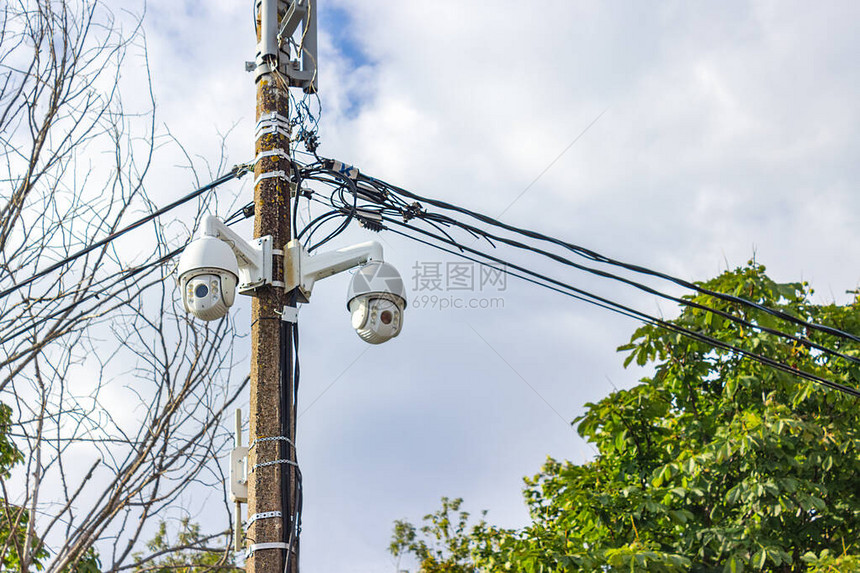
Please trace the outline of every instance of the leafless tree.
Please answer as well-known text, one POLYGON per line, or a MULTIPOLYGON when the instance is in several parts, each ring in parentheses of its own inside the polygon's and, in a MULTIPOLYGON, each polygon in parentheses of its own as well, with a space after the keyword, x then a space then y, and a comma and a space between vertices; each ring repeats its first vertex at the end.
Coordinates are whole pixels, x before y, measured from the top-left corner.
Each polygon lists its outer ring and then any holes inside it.
MULTIPOLYGON (((144 185, 159 143, 151 88, 142 109, 129 109, 121 96, 129 57, 148 83, 144 34, 139 21, 122 14, 126 30, 101 0, 9 0, 0 9, 0 285, 0 401, 10 419, 0 449, 0 503, 0 566, 14 556, 21 571, 31 570, 38 561, 52 571, 74 570, 75 564, 97 552, 104 568, 114 571, 133 567, 133 554, 155 520, 193 483, 224 489, 218 461, 229 441, 221 421, 248 381, 233 378, 232 340, 237 333, 227 318, 208 327, 190 323, 176 298, 168 261, 180 243, 158 219, 135 231, 129 242, 110 242, 44 275, 40 273, 155 209, 144 185)), ((199 214, 214 198, 202 194, 195 205, 199 214)), ((223 154, 213 169, 225 168, 223 154)))

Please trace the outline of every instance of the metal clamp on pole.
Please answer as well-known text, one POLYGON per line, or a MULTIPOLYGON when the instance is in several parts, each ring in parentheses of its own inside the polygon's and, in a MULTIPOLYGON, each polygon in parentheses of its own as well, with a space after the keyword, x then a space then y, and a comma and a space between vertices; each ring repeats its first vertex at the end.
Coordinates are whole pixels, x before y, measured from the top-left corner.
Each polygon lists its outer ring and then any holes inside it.
POLYGON ((257 520, 273 518, 281 518, 283 515, 281 511, 271 511, 269 512, 263 512, 254 514, 247 519, 246 526, 249 527, 257 520))

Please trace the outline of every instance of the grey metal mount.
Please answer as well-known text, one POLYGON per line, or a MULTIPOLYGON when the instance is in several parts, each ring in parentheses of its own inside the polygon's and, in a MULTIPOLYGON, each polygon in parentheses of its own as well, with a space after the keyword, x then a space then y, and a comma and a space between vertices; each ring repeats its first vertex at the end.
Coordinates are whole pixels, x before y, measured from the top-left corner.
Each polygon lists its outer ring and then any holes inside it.
POLYGON ((261 38, 258 44, 254 67, 257 79, 266 74, 274 73, 275 69, 287 79, 289 87, 301 88, 307 93, 316 93, 318 85, 317 18, 317 0, 256 0, 255 7, 260 16, 261 26, 261 38), (291 44, 296 46, 298 53, 292 54, 291 44))

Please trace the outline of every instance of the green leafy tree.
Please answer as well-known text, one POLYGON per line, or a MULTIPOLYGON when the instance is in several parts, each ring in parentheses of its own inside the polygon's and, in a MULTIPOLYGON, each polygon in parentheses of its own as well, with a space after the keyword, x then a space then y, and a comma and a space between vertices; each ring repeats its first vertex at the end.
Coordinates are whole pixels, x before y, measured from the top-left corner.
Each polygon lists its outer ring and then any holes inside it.
POLYGON ((420 573, 472 573, 477 571, 471 561, 469 532, 475 530, 468 527, 470 514, 460 509, 463 501, 461 498, 451 499, 443 496, 441 509, 423 517, 424 525, 418 528, 405 520, 396 520, 389 550, 398 560, 398 570, 400 558, 405 555, 412 555, 420 561, 420 573))
MULTIPOLYGON (((860 404, 858 400, 725 351, 653 326, 642 326, 620 350, 628 353, 626 364, 653 365, 655 373, 632 388, 614 392, 596 404, 586 404, 586 413, 575 421, 579 434, 595 445, 598 455, 584 466, 550 459, 536 477, 526 480, 525 496, 533 523, 519 531, 480 525, 467 535, 473 562, 479 570, 538 572, 563 571, 826 572, 860 572, 860 404)), ((778 328, 802 339, 801 343, 790 343, 695 308, 686 307, 674 323, 840 383, 857 386, 860 370, 855 363, 810 349, 810 340, 853 357, 860 355, 860 345, 844 338, 805 330, 757 310, 704 295, 689 298, 759 325, 778 328)), ((811 304, 807 284, 778 284, 766 277, 764 267, 753 263, 703 284, 710 290, 734 294, 810 321, 860 335, 860 299, 847 306, 811 304)))

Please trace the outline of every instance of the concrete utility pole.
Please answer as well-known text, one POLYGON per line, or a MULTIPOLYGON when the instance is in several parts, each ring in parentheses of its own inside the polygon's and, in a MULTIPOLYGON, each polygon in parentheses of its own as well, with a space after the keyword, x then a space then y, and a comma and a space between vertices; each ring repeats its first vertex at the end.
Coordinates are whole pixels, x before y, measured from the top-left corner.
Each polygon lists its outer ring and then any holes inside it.
MULTIPOLYGON (((249 469, 257 464, 280 459, 280 442, 276 440, 253 443, 258 438, 281 436, 281 420, 292 408, 292 398, 287 412, 282 411, 280 401, 281 314, 287 300, 283 287, 283 256, 278 256, 290 238, 290 198, 289 183, 281 177, 265 176, 278 171, 289 173, 288 159, 279 155, 261 156, 267 152, 289 149, 289 135, 278 131, 264 133, 255 142, 255 152, 260 159, 256 163, 254 201, 255 207, 254 238, 272 235, 275 254, 273 262, 273 285, 259 290, 252 303, 250 390, 250 443, 255 445, 249 451, 249 469)), ((248 515, 288 511, 281 494, 281 480, 290 479, 289 465, 274 464, 248 473, 248 515)), ((257 81, 256 117, 258 121, 273 113, 285 118, 289 116, 288 95, 271 74, 262 74, 257 81)), ((245 537, 253 544, 281 542, 284 538, 283 519, 259 519, 250 524, 245 537)), ((268 549, 253 552, 247 559, 246 568, 249 573, 283 573, 282 550, 268 549)), ((291 479, 290 494, 294 493, 295 481, 291 479)), ((258 17, 257 33, 260 37, 260 21, 258 17)), ((294 441, 295 435, 285 436, 294 441)))
POLYGON ((295 447, 295 408, 293 392, 288 383, 292 378, 292 353, 291 342, 292 328, 283 327, 282 319, 296 320, 284 311, 291 295, 284 290, 284 251, 291 238, 290 154, 289 87, 298 87, 309 93, 316 91, 317 68, 316 0, 255 0, 257 51, 254 65, 256 87, 255 176, 254 204, 255 208, 254 237, 272 236, 272 284, 256 291, 252 305, 250 390, 250 436, 248 458, 248 528, 245 545, 248 551, 246 568, 249 573, 298 573, 298 532, 293 520, 300 497, 295 447), (297 46, 296 60, 290 50, 290 44, 297 46), (288 42, 295 34, 299 41, 288 42))
POLYGON ((296 320, 285 312, 290 296, 284 289, 284 251, 291 238, 290 154, 289 87, 298 87, 309 93, 316 90, 316 0, 255 0, 257 54, 251 69, 255 72, 256 96, 254 237, 272 236, 272 284, 256 290, 252 307, 250 390, 250 436, 248 456, 248 528, 245 545, 248 551, 246 568, 249 573, 298 573, 298 531, 293 521, 300 496, 295 447, 295 405, 291 385, 293 362, 291 343, 292 329, 284 327, 283 319, 296 320), (298 47, 295 61, 290 51, 291 44, 298 47), (286 41, 300 33, 298 42, 286 41))
MULTIPOLYGON (((253 442, 260 438, 281 436, 282 419, 290 413, 282 411, 280 398, 281 358, 281 314, 287 298, 283 288, 283 255, 273 259, 273 285, 259 289, 252 302, 250 389, 250 445, 248 464, 249 469, 258 464, 280 459, 281 443, 277 440, 253 442)), ((255 151, 256 156, 254 202, 255 207, 254 238, 272 235, 274 253, 282 252, 290 237, 290 198, 289 183, 284 178, 270 175, 276 172, 290 173, 288 158, 289 137, 288 124, 282 128, 256 132, 255 151)), ((248 516, 278 511, 285 517, 289 510, 282 496, 282 480, 290 480, 290 472, 287 464, 272 464, 255 470, 248 475, 248 516)), ((259 125, 268 118, 289 118, 289 100, 286 87, 277 81, 271 70, 256 76, 256 117, 259 125)), ((253 520, 246 533, 246 545, 282 543, 285 537, 284 519, 271 518, 253 520)), ((275 548, 251 552, 246 561, 247 573, 280 573, 284 571, 283 551, 275 548)), ((258 45, 265 45, 264 29, 271 28, 271 22, 263 22, 272 16, 267 11, 269 2, 257 2, 256 30, 258 45)), ((295 485, 292 480, 289 492, 293 494, 295 485)), ((296 571, 294 563, 290 570, 296 571)))

